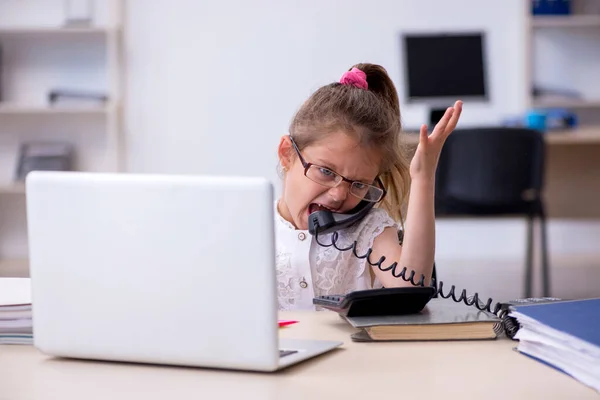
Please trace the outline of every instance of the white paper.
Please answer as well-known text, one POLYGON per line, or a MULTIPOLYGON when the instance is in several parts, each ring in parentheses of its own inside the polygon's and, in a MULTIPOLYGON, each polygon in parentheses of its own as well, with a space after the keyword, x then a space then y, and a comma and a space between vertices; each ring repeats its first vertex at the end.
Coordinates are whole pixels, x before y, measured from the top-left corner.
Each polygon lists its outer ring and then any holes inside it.
POLYGON ((30 278, 0 278, 0 307, 16 305, 31 304, 31 295, 30 278))

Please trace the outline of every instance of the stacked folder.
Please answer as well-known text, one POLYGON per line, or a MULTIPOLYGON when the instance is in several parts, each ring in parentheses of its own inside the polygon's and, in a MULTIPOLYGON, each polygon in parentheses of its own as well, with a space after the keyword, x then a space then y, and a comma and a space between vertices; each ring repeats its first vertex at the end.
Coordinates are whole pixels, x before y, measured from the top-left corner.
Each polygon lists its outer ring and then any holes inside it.
POLYGON ((5 344, 33 344, 31 292, 29 278, 0 278, 0 345, 5 344))
POLYGON ((555 368, 571 376, 586 385, 600 392, 600 299, 591 299, 553 302, 542 304, 519 306, 509 314, 516 319, 521 327, 514 338, 520 341, 517 347, 518 351, 555 368))

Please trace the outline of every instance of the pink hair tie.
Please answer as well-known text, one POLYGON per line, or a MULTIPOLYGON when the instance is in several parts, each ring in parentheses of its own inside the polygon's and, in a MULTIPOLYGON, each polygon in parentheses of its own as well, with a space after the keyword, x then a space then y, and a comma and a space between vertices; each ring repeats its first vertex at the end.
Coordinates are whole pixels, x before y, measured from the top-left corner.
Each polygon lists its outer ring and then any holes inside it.
POLYGON ((356 68, 352 68, 351 70, 344 73, 340 79, 340 83, 346 85, 350 85, 361 88, 367 90, 368 88, 368 84, 366 78, 366 74, 361 70, 356 68))

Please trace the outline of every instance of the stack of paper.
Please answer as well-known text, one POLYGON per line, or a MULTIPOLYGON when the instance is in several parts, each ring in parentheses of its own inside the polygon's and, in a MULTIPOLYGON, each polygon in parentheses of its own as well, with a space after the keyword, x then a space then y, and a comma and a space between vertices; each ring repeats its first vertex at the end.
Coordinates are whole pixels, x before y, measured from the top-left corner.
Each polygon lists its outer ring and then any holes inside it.
POLYGON ((519 341, 517 350, 547 364, 571 376, 586 385, 600 392, 600 298, 574 301, 563 301, 534 305, 519 306, 509 315, 516 318, 521 327, 515 336, 519 341))
POLYGON ((32 323, 30 278, 0 278, 0 344, 32 344, 33 340, 32 323))

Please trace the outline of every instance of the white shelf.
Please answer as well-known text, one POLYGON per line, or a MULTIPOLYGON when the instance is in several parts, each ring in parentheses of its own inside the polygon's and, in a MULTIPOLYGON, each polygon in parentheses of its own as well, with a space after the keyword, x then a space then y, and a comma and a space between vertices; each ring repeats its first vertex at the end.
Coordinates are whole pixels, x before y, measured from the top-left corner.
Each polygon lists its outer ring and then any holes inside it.
POLYGON ((600 108, 600 100, 589 100, 567 99, 553 99, 541 100, 533 99, 533 107, 542 108, 577 108, 581 109, 590 108, 600 108))
POLYGON ((25 188, 25 184, 23 183, 10 183, 6 184, 0 184, 0 194, 24 194, 26 190, 25 188))
POLYGON ((106 114, 113 110, 114 106, 109 105, 105 106, 55 106, 33 105, 10 103, 0 103, 0 115, 50 115, 95 114, 106 114))
POLYGON ((537 28, 546 27, 600 27, 600 15, 568 15, 564 16, 536 16, 532 17, 532 26, 537 28))
POLYGON ((96 35, 100 34, 102 35, 117 32, 119 29, 115 27, 62 27, 56 27, 48 26, 50 27, 0 27, 0 36, 3 35, 87 35, 85 34, 96 35))

